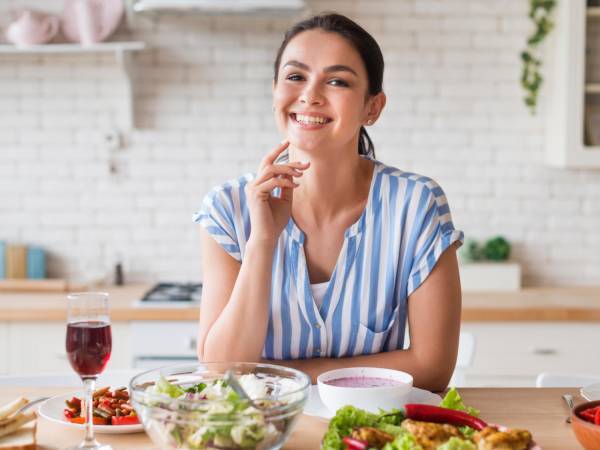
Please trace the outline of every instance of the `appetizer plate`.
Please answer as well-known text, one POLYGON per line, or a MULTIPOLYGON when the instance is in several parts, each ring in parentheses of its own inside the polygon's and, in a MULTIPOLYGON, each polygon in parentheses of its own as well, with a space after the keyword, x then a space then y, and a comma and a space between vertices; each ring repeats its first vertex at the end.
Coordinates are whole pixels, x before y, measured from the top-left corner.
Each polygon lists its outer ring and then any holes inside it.
POLYGON ((581 388, 580 391, 581 396, 587 400, 590 401, 600 400, 600 383, 594 383, 587 386, 581 388))
MULTIPOLYGON (((312 385, 310 389, 308 400, 304 408, 304 414, 311 416, 318 417, 329 420, 336 414, 331 413, 327 407, 322 402, 320 398, 317 385, 312 385)), ((440 396, 429 391, 413 387, 411 391, 408 403, 420 403, 433 405, 437 406, 443 400, 440 396)))
MULTIPOLYGON (((74 396, 81 397, 81 392, 73 392, 68 394, 58 395, 47 400, 40 406, 39 415, 52 422, 58 423, 71 428, 84 430, 85 425, 72 423, 64 418, 63 411, 66 406, 64 401, 69 400, 74 396)), ((94 425, 94 431, 99 434, 122 434, 144 432, 143 424, 136 424, 134 425, 94 425)))

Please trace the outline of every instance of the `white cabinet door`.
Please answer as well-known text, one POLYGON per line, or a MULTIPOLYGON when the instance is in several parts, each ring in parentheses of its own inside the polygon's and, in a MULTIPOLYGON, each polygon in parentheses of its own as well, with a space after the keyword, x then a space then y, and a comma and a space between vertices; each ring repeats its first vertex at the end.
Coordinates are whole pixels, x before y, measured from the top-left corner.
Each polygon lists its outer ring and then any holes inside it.
MULTIPOLYGON (((73 371, 67 359, 65 348, 66 328, 65 323, 49 322, 11 322, 8 326, 7 340, 8 344, 8 372, 12 374, 23 374, 61 372, 68 372, 73 371)), ((107 369, 117 369, 128 368, 132 366, 128 323, 111 324, 113 348, 107 369)))
POLYGON ((0 322, 0 374, 7 374, 9 370, 8 359, 8 322, 0 322))
POLYGON ((533 322, 487 323, 464 323, 461 330, 471 332, 475 337, 475 355, 472 365, 466 369, 465 386, 534 386, 536 377, 540 372, 600 373, 600 353, 596 345, 600 340, 600 327, 596 324, 555 322, 549 323, 533 322))

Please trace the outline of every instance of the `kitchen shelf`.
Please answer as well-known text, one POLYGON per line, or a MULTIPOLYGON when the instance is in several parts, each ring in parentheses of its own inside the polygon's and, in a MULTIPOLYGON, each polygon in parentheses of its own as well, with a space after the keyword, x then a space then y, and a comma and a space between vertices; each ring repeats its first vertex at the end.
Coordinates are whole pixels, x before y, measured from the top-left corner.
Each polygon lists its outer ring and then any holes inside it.
POLYGON ((120 125, 122 129, 127 130, 134 128, 134 107, 133 109, 134 88, 132 80, 133 76, 133 66, 131 60, 131 52, 145 49, 146 43, 139 41, 125 41, 121 42, 111 42, 99 43, 91 45, 84 45, 71 43, 59 44, 49 44, 28 46, 0 45, 0 55, 50 54, 72 54, 95 53, 114 53, 123 74, 126 85, 127 95, 124 96, 123 103, 123 109, 125 113, 123 114, 120 125))
POLYGON ((80 53, 103 52, 113 52, 117 53, 131 51, 143 50, 146 43, 138 41, 131 41, 129 42, 115 42, 99 43, 92 45, 85 46, 80 44, 69 43, 59 44, 49 44, 26 46, 5 45, 0 45, 0 54, 7 54, 5 53, 16 54, 43 53, 80 53))

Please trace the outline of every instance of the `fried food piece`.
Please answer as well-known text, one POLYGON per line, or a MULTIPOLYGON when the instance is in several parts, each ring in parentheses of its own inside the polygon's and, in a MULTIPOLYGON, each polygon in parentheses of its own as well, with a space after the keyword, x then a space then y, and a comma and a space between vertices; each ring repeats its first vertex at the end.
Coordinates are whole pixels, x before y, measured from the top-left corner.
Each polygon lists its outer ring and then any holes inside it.
POLYGON ((353 430, 351 436, 352 438, 364 441, 368 443, 369 447, 382 448, 385 444, 394 440, 394 436, 381 430, 371 427, 360 427, 353 430))
POLYGON ((436 450, 438 446, 444 443, 453 437, 457 437, 463 439, 463 436, 456 426, 445 424, 439 424, 435 423, 418 421, 410 419, 405 419, 400 426, 412 434, 419 445, 425 450, 436 450))
POLYGON ((474 434, 473 438, 477 445, 479 450, 526 450, 529 446, 532 440, 532 435, 528 430, 520 429, 511 429, 505 432, 500 431, 494 427, 487 427, 482 430, 474 434))

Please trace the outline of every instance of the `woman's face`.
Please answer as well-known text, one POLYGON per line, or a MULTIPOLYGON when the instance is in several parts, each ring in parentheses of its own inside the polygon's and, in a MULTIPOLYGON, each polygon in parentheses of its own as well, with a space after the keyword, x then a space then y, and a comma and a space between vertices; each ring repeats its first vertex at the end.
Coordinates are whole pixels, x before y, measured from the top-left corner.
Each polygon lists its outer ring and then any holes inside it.
POLYGON ((367 122, 371 100, 366 99, 368 88, 368 79, 364 64, 358 52, 342 37, 337 34, 320 30, 309 30, 300 33, 291 40, 282 54, 277 81, 273 86, 273 98, 277 125, 281 133, 289 139, 291 145, 310 153, 316 154, 320 150, 342 147, 357 148, 360 126, 367 122))

